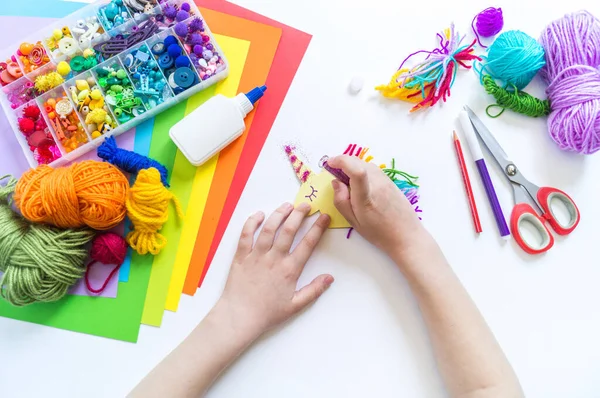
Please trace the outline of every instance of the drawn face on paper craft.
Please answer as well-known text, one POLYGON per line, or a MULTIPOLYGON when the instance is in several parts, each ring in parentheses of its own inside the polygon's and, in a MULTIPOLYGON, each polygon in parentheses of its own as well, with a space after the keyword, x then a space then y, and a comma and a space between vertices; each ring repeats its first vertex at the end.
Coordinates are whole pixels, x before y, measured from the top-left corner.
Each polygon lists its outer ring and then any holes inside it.
POLYGON ((329 228, 349 228, 350 224, 339 212, 335 207, 333 202, 334 194, 331 183, 335 177, 328 172, 323 170, 318 174, 312 171, 295 155, 293 147, 286 146, 285 150, 300 182, 301 186, 295 200, 294 205, 296 206, 302 203, 308 203, 311 207, 310 216, 318 211, 324 214, 328 214, 331 218, 331 222, 329 228))

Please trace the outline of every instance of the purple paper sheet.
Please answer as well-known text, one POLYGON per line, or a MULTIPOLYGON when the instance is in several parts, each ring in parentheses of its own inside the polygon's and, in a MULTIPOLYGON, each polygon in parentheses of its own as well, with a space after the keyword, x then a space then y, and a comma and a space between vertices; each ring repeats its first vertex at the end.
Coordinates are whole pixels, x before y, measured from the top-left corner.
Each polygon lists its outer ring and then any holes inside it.
MULTIPOLYGON (((25 171, 29 168, 27 161, 4 113, 0 112, 0 157, 0 175, 10 174, 18 178, 25 171)), ((10 46, 16 46, 15 38, 31 35, 31 26, 40 28, 51 23, 56 20, 48 18, 14 17, 4 17, 0 18, 0 48, 6 48, 10 46)), ((92 270, 90 277, 90 282, 95 288, 100 287, 115 265, 105 265, 97 264, 92 270)), ((124 149, 133 150, 135 138, 135 128, 117 137, 118 145, 124 149)), ((117 297, 118 279, 118 272, 111 280, 102 294, 98 296, 109 298, 117 297)), ((70 290, 70 294, 81 295, 95 295, 88 292, 83 279, 70 290)), ((90 159, 99 160, 94 150, 77 160, 85 160, 90 159)), ((114 231, 123 235, 123 224, 114 231)))

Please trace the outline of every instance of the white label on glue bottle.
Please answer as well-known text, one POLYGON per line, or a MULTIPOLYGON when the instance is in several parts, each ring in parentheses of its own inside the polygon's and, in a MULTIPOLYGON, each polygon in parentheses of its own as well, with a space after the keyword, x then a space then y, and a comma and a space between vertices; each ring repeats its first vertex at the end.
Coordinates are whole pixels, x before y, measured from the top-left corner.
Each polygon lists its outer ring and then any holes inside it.
POLYGON ((240 136, 245 130, 244 118, 254 109, 254 104, 262 97, 267 88, 265 85, 254 89, 246 94, 241 93, 232 99, 219 94, 207 101, 171 128, 169 133, 170 137, 187 159, 195 166, 200 166, 240 136))

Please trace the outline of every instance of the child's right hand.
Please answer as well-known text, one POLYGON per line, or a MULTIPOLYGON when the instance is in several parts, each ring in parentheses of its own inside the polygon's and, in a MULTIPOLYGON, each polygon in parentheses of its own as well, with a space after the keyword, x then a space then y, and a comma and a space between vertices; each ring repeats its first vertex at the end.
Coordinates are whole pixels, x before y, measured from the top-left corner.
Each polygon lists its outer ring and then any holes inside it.
POLYGON ((354 228, 366 239, 374 245, 386 252, 392 258, 398 260, 406 251, 424 238, 428 236, 425 231, 411 205, 402 192, 376 165, 365 162, 355 157, 342 155, 329 159, 328 164, 332 167, 341 169, 350 177, 350 188, 337 180, 333 180, 334 198, 335 206, 354 228))

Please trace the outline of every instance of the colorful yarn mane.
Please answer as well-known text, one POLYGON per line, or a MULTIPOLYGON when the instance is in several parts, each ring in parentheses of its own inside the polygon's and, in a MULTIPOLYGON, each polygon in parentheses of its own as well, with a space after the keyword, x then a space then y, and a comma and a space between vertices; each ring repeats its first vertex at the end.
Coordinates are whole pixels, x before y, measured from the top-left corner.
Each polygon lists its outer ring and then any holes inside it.
MULTIPOLYGON (((419 194, 418 190, 419 186, 415 181, 419 178, 417 177, 396 169, 395 159, 392 159, 390 168, 384 164, 378 165, 382 170, 404 194, 414 208, 416 213, 422 213, 422 210, 418 207, 419 194)), ((343 155, 356 156, 368 163, 373 159, 373 156, 367 155, 369 148, 357 147, 357 144, 349 144, 343 155)))
POLYGON ((433 106, 441 100, 445 102, 450 95, 450 90, 453 85, 459 65, 467 69, 471 68, 468 62, 481 59, 474 54, 475 39, 470 45, 460 45, 465 36, 460 37, 453 24, 442 33, 437 34, 440 43, 439 47, 431 51, 419 50, 409 55, 402 63, 387 85, 380 85, 375 88, 385 97, 397 99, 416 103, 411 112, 424 108, 433 106), (403 66, 410 58, 421 53, 428 54, 424 61, 410 69, 403 66))

